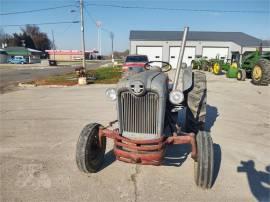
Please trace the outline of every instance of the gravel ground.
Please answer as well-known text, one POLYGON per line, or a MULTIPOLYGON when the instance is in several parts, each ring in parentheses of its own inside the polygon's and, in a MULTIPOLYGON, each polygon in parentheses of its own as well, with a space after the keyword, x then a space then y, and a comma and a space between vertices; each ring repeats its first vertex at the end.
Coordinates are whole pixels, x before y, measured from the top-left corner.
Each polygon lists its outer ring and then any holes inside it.
POLYGON ((208 81, 208 108, 207 125, 211 132, 215 145, 216 172, 217 177, 212 190, 202 190, 195 186, 193 174, 193 161, 188 154, 190 148, 183 146, 173 146, 166 155, 172 158, 165 160, 165 165, 157 167, 128 164, 116 161, 111 150, 113 145, 112 141, 108 141, 107 152, 104 165, 101 171, 95 174, 86 175, 79 172, 75 163, 75 147, 80 132, 83 126, 91 122, 99 122, 104 124, 116 118, 114 103, 105 100, 104 91, 110 85, 93 85, 82 87, 71 87, 53 88, 41 87, 31 88, 0 95, 1 113, 0 138, 0 201, 132 201, 136 202, 145 201, 254 201, 269 201, 270 183, 269 149, 270 141, 269 103, 270 93, 270 87, 261 87, 252 85, 249 81, 241 82, 227 79, 223 76, 215 76, 207 73, 208 81), (247 162, 243 167, 241 161, 247 162))

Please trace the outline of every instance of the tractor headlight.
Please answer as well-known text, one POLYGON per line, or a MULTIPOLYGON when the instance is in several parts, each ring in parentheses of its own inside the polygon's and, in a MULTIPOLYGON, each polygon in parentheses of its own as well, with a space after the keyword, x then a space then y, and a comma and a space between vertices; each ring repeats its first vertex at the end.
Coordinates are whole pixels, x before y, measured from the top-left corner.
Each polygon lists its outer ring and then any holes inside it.
POLYGON ((117 97, 116 89, 112 88, 108 88, 105 93, 106 97, 113 101, 115 101, 117 97))
POLYGON ((179 104, 184 100, 184 96, 182 92, 178 90, 173 90, 175 91, 171 91, 169 95, 169 99, 172 104, 179 104))

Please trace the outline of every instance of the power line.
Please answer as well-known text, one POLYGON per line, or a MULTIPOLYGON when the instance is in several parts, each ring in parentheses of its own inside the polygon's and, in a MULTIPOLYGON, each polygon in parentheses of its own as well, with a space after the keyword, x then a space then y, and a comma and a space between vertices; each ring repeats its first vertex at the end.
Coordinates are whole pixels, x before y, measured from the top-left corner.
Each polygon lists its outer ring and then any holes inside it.
MULTIPOLYGON (((61 35, 67 32, 74 23, 71 23, 67 25, 65 29, 62 30, 64 31, 59 32, 59 31, 55 33, 60 34, 61 34, 61 35)), ((72 22, 76 21, 76 18, 78 17, 74 17, 72 21, 72 22)))
POLYGON ((110 7, 126 9, 141 9, 154 10, 173 11, 179 11, 198 12, 203 12, 220 13, 254 13, 256 14, 269 13, 269 10, 226 10, 200 9, 182 8, 173 8, 155 7, 136 6, 127 6, 116 4, 103 4, 87 3, 89 4, 84 4, 88 6, 105 7, 110 7))
POLYGON ((111 31, 105 28, 101 27, 101 31, 102 30, 110 34, 111 33, 113 33, 111 31))
POLYGON ((59 35, 61 34, 62 35, 66 33, 71 27, 74 23, 69 23, 71 24, 68 24, 66 28, 61 31, 57 31, 56 34, 59 35))
POLYGON ((24 11, 20 11, 5 13, 0 13, 0 15, 10 15, 21 14, 30 13, 43 11, 52 10, 63 8, 69 7, 73 7, 76 6, 73 4, 61 6, 56 7, 52 7, 39 9, 28 10, 24 11))
MULTIPOLYGON (((116 4, 102 4, 88 3, 84 5, 90 6, 103 7, 110 7, 126 9, 140 9, 155 10, 174 11, 182 11, 201 12, 206 12, 225 13, 255 13, 260 14, 265 13, 269 13, 269 10, 221 10, 205 9, 201 9, 181 8, 173 8, 155 7, 135 6, 127 6, 116 4)), ((0 15, 10 15, 21 14, 37 12, 51 10, 59 9, 68 7, 72 7, 77 6, 74 4, 68 4, 70 5, 66 5, 55 7, 51 7, 47 8, 37 9, 22 11, 18 11, 6 13, 0 13, 0 15)))
POLYGON ((87 9, 85 9, 87 16, 91 19, 92 23, 96 25, 96 21, 97 21, 91 14, 87 9))
POLYGON ((106 28, 99 26, 98 25, 97 21, 85 7, 85 9, 86 13, 89 18, 91 19, 92 23, 98 27, 98 40, 97 44, 99 48, 98 47, 99 53, 100 55, 101 53, 101 38, 99 30, 101 30, 105 32, 110 35, 112 46, 112 61, 114 61, 113 58, 113 40, 114 36, 113 32, 106 28))
MULTIPOLYGON (((85 9, 87 15, 91 20, 94 25, 96 25, 97 20, 95 19, 87 9, 85 9)), ((108 32, 106 33, 111 33, 111 31, 103 27, 99 28, 103 31, 108 32)))
POLYGON ((0 25, 0 27, 13 27, 18 26, 33 25, 44 25, 59 24, 64 24, 75 23, 79 23, 79 21, 64 21, 60 22, 51 22, 37 23, 19 24, 21 25, 0 25))

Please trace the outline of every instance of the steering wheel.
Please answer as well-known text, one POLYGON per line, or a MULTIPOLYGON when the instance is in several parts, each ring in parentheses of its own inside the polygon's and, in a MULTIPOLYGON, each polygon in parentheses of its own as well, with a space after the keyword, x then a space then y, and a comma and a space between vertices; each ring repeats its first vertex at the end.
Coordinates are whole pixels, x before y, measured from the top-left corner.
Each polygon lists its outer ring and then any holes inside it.
POLYGON ((156 68, 162 69, 160 70, 163 72, 167 72, 171 70, 172 68, 172 67, 168 62, 160 61, 152 61, 145 63, 144 68, 144 69, 149 70, 156 68))

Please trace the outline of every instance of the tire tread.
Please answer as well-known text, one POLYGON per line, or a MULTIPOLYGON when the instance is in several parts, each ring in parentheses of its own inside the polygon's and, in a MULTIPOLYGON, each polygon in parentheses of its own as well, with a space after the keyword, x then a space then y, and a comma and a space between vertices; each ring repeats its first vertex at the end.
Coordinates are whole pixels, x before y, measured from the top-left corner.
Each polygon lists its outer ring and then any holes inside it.
POLYGON ((81 132, 79 138, 77 142, 76 151, 76 162, 78 167, 80 171, 87 173, 92 173, 97 172, 101 165, 101 163, 103 160, 104 155, 106 147, 106 140, 105 136, 102 140, 103 149, 102 147, 103 153, 101 156, 100 163, 99 163, 95 165, 91 164, 92 163, 88 161, 87 156, 88 149, 87 146, 88 141, 91 136, 95 135, 94 133, 95 128, 100 126, 100 124, 96 123, 91 123, 87 125, 86 125, 81 132))
POLYGON ((211 188, 213 179, 214 158, 213 149, 213 144, 212 139, 209 133, 201 131, 199 131, 196 137, 197 147, 197 151, 198 153, 197 162, 194 163, 198 165, 193 167, 198 170, 193 171, 198 174, 196 175, 195 176, 195 181, 198 186, 204 189, 208 189, 211 188))

